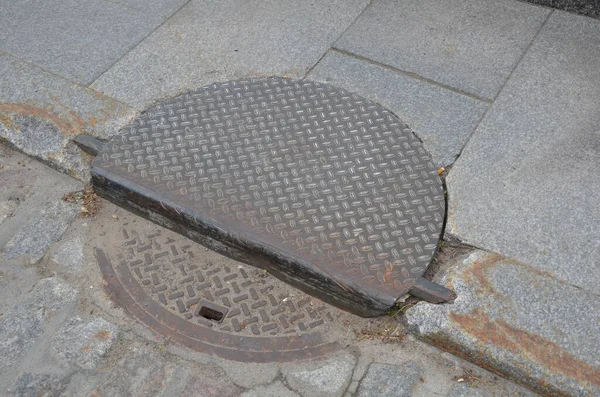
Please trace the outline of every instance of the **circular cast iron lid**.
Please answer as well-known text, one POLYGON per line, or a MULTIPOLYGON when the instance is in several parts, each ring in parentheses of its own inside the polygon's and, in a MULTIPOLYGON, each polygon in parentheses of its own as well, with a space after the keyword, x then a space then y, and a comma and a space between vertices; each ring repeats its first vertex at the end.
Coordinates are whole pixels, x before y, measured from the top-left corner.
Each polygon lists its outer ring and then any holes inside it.
POLYGON ((107 144, 94 162, 93 174, 101 194, 125 206, 126 202, 107 192, 115 183, 152 197, 154 202, 173 207, 178 214, 183 211, 200 229, 208 227, 213 237, 267 257, 277 263, 286 280, 336 305, 360 313, 361 307, 370 305, 381 312, 390 306, 413 286, 429 266, 441 235, 445 209, 444 191, 431 158, 409 128, 390 112, 377 104, 341 89, 315 82, 277 78, 239 80, 215 84, 190 92, 152 107, 107 144))

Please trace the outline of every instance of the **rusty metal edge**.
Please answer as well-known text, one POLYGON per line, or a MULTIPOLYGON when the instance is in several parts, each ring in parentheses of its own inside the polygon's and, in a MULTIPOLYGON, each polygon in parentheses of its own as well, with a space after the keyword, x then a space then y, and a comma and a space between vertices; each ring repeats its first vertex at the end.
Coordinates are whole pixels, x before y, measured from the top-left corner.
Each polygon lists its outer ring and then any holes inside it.
POLYGON ((457 296, 455 292, 441 285, 421 277, 418 279, 416 284, 409 290, 409 294, 428 302, 438 304, 438 303, 453 302, 457 296))

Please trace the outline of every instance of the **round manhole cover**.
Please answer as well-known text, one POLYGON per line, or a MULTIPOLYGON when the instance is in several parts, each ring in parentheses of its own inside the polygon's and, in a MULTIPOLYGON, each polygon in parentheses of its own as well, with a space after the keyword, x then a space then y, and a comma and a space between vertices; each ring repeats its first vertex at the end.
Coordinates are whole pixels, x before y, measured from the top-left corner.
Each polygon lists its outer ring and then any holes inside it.
MULTIPOLYGON (((389 310, 400 297, 423 286, 422 277, 435 253, 442 229, 445 207, 443 188, 429 155, 408 127, 381 106, 344 90, 315 82, 277 78, 239 80, 210 85, 153 106, 108 143, 94 161, 92 172, 95 189, 104 197, 229 255, 269 268, 279 277, 330 303, 364 316, 375 316, 389 310)), ((140 284, 140 293, 152 294, 164 305, 179 305, 178 311, 198 296, 177 297, 209 281, 223 286, 211 292, 213 300, 249 298, 246 305, 270 304, 278 296, 258 289, 242 289, 244 275, 234 269, 217 268, 173 270, 185 279, 200 271, 206 281, 196 279, 176 292, 158 291, 165 286, 155 278, 173 277, 173 273, 137 274, 131 265, 132 280, 140 284), (227 295, 223 292, 228 279, 241 291, 227 295)), ((210 328, 228 327, 235 332, 259 335, 284 332, 270 325, 260 326, 249 321, 261 315, 246 318, 245 327, 226 316, 235 317, 236 308, 221 315, 228 303, 210 307, 210 298, 198 311, 203 315, 224 318, 224 324, 210 328)), ((295 332, 306 332, 328 317, 317 312, 311 320, 298 322, 295 332)), ((282 328, 289 318, 279 322, 282 328)))
POLYGON ((179 234, 163 228, 109 204, 99 215, 99 220, 94 226, 95 239, 98 243, 97 258, 108 292, 118 305, 158 334, 169 340, 198 351, 213 354, 232 360, 257 362, 290 361, 326 355, 340 348, 341 340, 355 337, 354 330, 366 326, 368 321, 349 314, 326 304, 282 282, 260 269, 240 263, 209 250, 179 234))

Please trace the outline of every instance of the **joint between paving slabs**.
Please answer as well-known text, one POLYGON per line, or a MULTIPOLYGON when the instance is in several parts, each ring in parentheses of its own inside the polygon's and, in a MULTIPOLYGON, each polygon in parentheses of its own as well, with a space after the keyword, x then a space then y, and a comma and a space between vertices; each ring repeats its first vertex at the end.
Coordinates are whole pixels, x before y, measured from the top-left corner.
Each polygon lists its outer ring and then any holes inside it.
POLYGON ((481 97, 477 95, 436 81, 420 75, 416 73, 403 70, 375 61, 365 57, 333 46, 331 50, 339 53, 376 66, 392 71, 392 72, 405 75, 414 79, 422 81, 426 83, 431 84, 444 89, 449 90, 467 97, 490 104, 494 101, 493 100, 481 97))
POLYGON ((373 2, 373 0, 369 0, 368 3, 352 22, 350 22, 346 28, 331 42, 332 44, 313 65, 308 68, 302 79, 306 79, 306 78, 312 71, 330 51, 335 49, 334 47, 336 42, 350 29, 359 18, 363 15, 373 2))
POLYGON ((465 142, 462 146, 453 163, 454 164, 458 160, 469 143, 474 134, 476 133, 483 121, 486 117, 489 111, 493 104, 500 95, 504 89, 506 85, 510 80, 514 72, 521 63, 524 58, 544 27, 554 11, 552 8, 538 30, 530 41, 510 72, 508 76, 501 87, 498 91, 493 100, 487 102, 490 104, 487 108, 483 113, 472 132, 467 138, 465 142))

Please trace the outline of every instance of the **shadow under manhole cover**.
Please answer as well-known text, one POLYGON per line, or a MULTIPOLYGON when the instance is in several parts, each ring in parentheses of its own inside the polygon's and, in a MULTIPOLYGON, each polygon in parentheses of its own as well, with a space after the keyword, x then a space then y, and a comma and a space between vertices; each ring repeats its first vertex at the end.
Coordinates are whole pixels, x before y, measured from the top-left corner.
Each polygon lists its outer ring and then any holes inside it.
POLYGON ((208 250, 185 237, 110 206, 100 214, 98 222, 94 224, 97 260, 111 298, 132 316, 166 339, 200 352, 212 354, 232 360, 256 362, 291 361, 326 355, 340 348, 344 341, 355 337, 355 330, 368 326, 370 321, 349 314, 326 304, 284 283, 260 269, 240 263, 208 250))

